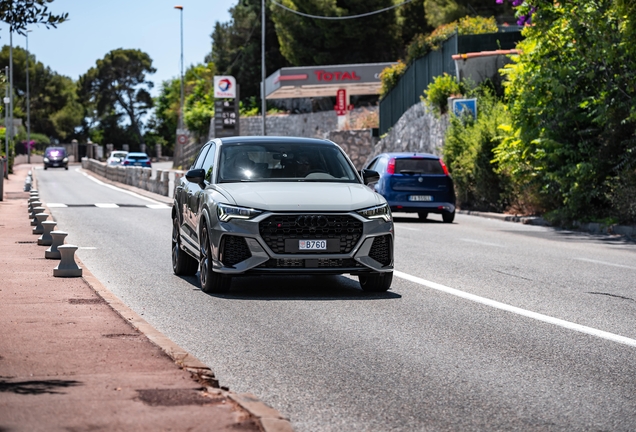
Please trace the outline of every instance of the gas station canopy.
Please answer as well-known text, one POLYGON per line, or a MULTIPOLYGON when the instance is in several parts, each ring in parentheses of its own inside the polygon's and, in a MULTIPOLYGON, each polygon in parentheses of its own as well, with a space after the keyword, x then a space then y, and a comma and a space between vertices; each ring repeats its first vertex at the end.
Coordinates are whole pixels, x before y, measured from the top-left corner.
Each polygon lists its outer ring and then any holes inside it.
POLYGON ((381 63, 359 64, 306 67, 296 67, 282 68, 266 78, 266 99, 324 97, 335 96, 338 89, 345 89, 348 95, 371 95, 380 93, 381 85, 380 74, 383 69, 396 63, 381 63))

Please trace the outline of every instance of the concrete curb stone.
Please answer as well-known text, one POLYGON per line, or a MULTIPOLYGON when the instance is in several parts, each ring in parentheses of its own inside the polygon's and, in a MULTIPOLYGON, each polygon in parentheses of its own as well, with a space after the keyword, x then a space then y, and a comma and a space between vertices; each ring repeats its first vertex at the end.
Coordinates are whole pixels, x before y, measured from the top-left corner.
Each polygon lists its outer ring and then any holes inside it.
MULTIPOLYGON (((582 223, 574 222, 574 229, 592 234, 598 234, 619 235, 629 240, 636 240, 636 226, 618 225, 619 224, 605 225, 598 223, 582 223)), ((538 216, 520 216, 497 213, 489 212, 484 212, 464 210, 457 210, 458 214, 470 215, 499 220, 526 224, 531 225, 551 227, 552 225, 542 217, 538 216)))

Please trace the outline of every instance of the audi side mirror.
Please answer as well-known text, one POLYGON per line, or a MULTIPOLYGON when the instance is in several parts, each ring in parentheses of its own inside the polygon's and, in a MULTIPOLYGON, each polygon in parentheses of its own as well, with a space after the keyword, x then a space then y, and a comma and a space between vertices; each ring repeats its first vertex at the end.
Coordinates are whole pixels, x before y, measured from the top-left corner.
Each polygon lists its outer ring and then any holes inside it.
POLYGON ((202 187, 203 189, 204 185, 205 171, 204 169, 189 169, 191 170, 187 171, 185 176, 187 181, 191 182, 192 183, 196 183, 202 187))
POLYGON ((377 171, 366 169, 362 169, 361 172, 362 177, 365 185, 367 185, 371 183, 377 183, 380 179, 380 175, 377 171))

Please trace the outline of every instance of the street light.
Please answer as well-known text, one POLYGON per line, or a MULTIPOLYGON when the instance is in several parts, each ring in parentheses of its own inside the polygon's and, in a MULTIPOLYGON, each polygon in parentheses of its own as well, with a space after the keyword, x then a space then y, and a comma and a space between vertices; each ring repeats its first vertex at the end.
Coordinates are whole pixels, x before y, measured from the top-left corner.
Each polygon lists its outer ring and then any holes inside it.
POLYGON ((262 84, 261 88, 262 108, 262 117, 263 121, 262 128, 262 133, 264 137, 266 134, 266 85, 265 81, 266 77, 265 62, 265 38, 266 32, 265 9, 265 0, 262 0, 261 4, 262 8, 262 15, 261 50, 261 70, 262 84))
POLYGON ((32 31, 27 29, 26 34, 26 88, 27 120, 27 163, 31 163, 30 157, 31 155, 31 151, 30 116, 30 91, 29 68, 29 56, 28 37, 28 33, 32 31))
POLYGON ((178 140, 179 135, 183 133, 183 121, 184 99, 184 84, 183 61, 183 6, 177 5, 173 8, 180 10, 180 34, 181 44, 180 67, 180 108, 178 120, 177 138, 177 142, 175 145, 175 149, 173 159, 173 166, 177 159, 177 155, 179 152, 179 158, 181 152, 178 140))

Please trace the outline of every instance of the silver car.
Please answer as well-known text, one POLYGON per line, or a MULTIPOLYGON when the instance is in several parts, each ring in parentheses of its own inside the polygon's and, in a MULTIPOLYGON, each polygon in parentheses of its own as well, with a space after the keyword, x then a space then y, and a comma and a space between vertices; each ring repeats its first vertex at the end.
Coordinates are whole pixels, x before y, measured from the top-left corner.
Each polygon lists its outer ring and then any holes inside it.
POLYGON ((363 290, 377 292, 389 290, 392 281, 394 228, 390 209, 385 199, 365 185, 377 181, 379 177, 376 171, 364 170, 359 174, 349 159, 339 146, 329 140, 283 137, 233 137, 212 140, 203 146, 190 170, 176 182, 174 194, 172 248, 173 272, 178 275, 194 275, 199 270, 202 290, 207 293, 228 292, 233 277, 248 275, 348 274, 357 275, 363 290))

